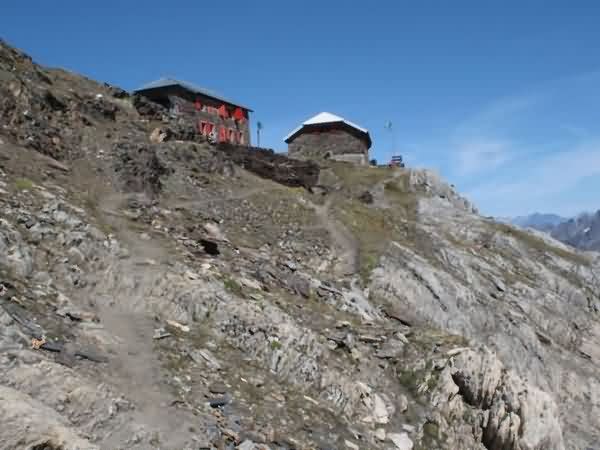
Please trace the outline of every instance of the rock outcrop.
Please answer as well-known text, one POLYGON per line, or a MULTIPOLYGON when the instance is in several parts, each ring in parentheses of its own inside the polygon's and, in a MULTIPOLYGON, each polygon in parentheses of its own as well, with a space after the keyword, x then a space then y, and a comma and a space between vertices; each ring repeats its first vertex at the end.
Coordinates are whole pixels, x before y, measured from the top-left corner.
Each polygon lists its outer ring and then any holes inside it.
POLYGON ((217 149, 225 154, 235 163, 260 176, 291 187, 303 187, 309 189, 313 187, 317 184, 319 176, 319 166, 315 163, 311 161, 302 161, 288 158, 282 155, 276 153, 272 150, 222 143, 217 145, 217 149))

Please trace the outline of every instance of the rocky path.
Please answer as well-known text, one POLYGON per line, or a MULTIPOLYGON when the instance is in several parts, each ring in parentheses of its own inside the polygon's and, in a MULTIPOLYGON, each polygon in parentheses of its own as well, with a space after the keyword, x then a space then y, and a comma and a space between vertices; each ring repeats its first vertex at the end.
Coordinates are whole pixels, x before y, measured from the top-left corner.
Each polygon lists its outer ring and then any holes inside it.
POLYGON ((331 197, 322 206, 308 201, 307 205, 314 209, 319 222, 329 233, 333 242, 334 247, 336 250, 338 262, 335 268, 335 276, 350 276, 356 274, 359 270, 359 246, 355 238, 347 228, 330 214, 331 197))
MULTIPOLYGON (((107 331, 114 337, 115 341, 105 378, 109 383, 127 396, 136 406, 131 415, 132 423, 143 424, 140 430, 140 437, 150 436, 171 448, 184 448, 193 437, 188 430, 194 423, 192 415, 176 408, 177 399, 168 385, 166 375, 162 370, 153 345, 153 337, 154 323, 148 315, 128 311, 126 306, 113 305, 99 308, 99 316, 107 331), (168 442, 161 440, 168 436, 168 442)), ((115 446, 133 438, 123 434, 130 432, 128 427, 117 431, 104 442, 105 447, 115 446)))
POLYGON ((126 426, 114 432, 103 444, 107 448, 139 439, 154 439, 169 448, 186 448, 194 436, 189 431, 197 420, 190 412, 176 408, 178 399, 173 388, 169 385, 167 375, 158 359, 153 338, 157 323, 150 307, 139 293, 138 287, 150 284, 154 276, 160 276, 158 264, 168 256, 168 250, 156 239, 142 238, 139 233, 130 229, 131 224, 119 211, 120 196, 113 194, 100 199, 100 208, 106 213, 102 218, 105 225, 109 225, 124 245, 125 254, 119 262, 105 271, 104 276, 120 279, 125 283, 106 283, 108 290, 104 289, 102 279, 98 285, 95 311, 105 331, 111 338, 106 349, 110 355, 108 367, 102 379, 126 396, 135 406, 130 418, 131 422, 140 425, 139 436, 128 436, 131 427, 126 426), (169 437, 168 443, 159 440, 165 436, 169 437))

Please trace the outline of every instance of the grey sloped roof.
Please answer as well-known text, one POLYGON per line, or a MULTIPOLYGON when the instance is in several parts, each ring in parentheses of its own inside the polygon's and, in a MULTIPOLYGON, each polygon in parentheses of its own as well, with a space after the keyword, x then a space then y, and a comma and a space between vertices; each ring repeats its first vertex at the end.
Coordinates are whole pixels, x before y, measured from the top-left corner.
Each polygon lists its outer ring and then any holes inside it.
POLYGON ((189 91, 219 100, 232 105, 241 107, 249 111, 253 110, 236 101, 227 98, 215 92, 198 86, 192 83, 171 78, 161 78, 144 85, 139 88, 134 90, 134 92, 139 92, 147 90, 156 89, 171 86, 179 86, 189 91))

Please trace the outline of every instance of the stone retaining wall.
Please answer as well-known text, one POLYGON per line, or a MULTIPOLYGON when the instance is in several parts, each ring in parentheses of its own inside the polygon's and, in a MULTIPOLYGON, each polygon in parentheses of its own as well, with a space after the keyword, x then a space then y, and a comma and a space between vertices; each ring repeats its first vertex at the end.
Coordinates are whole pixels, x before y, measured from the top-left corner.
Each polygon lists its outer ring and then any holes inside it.
POLYGON ((312 161, 303 161, 286 157, 269 149, 251 147, 222 143, 217 145, 217 149, 222 152, 235 163, 260 176, 291 187, 303 187, 309 189, 317 185, 319 176, 320 169, 318 165, 312 161))

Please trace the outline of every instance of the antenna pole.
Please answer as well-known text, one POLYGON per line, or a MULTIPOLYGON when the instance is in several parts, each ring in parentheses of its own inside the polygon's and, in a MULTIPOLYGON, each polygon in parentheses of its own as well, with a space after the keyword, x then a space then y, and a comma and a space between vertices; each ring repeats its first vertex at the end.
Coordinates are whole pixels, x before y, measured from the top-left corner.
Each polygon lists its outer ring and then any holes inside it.
POLYGON ((391 157, 395 156, 394 155, 394 147, 395 143, 393 126, 391 121, 389 120, 385 122, 384 128, 386 129, 390 132, 391 144, 391 157))
POLYGON ((257 147, 260 147, 260 132, 262 128, 262 123, 259 121, 258 121, 256 126, 257 128, 257 147))

